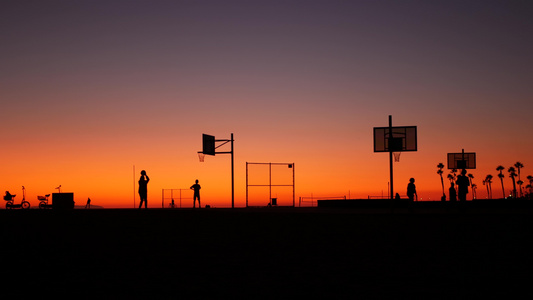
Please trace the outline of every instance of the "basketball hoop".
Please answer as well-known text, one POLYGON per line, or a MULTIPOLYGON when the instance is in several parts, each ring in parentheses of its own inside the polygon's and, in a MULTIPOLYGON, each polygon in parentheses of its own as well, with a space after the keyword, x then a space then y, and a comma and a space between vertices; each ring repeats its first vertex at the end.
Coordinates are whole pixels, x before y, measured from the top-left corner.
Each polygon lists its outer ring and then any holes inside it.
POLYGON ((204 162, 205 154, 202 152, 198 152, 199 162, 204 162))
POLYGON ((400 162, 400 158, 401 152, 393 152, 394 157, 394 161, 396 162, 400 162))

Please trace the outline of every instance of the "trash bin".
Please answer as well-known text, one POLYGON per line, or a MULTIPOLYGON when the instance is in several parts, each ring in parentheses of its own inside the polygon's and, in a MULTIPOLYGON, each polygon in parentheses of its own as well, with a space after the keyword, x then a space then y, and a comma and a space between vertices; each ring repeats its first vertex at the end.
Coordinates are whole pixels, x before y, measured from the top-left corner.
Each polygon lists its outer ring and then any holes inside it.
POLYGON ((277 198, 271 198, 271 205, 273 206, 277 206, 277 198))
POLYGON ((74 209, 74 200, 73 193, 53 193, 52 196, 52 208, 55 209, 74 209))

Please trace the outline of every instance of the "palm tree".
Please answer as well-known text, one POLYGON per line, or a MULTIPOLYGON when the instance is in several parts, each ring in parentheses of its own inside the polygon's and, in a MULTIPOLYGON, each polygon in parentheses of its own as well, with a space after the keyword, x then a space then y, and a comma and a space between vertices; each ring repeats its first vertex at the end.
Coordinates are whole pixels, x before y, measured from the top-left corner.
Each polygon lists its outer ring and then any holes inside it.
POLYGON ((492 192, 491 185, 493 177, 491 174, 489 174, 485 177, 484 184, 488 185, 487 186, 488 199, 492 199, 492 192))
POLYGON ((510 168, 509 166, 508 172, 510 173, 509 177, 511 177, 513 184, 512 198, 516 198, 517 194, 515 178, 517 176, 515 168, 512 165, 510 168))
POLYGON ((448 174, 447 177, 448 181, 449 179, 451 184, 452 183, 456 180, 454 180, 454 176, 452 174, 448 174))
MULTIPOLYGON (((519 161, 515 163, 514 166, 517 170, 518 176, 518 181, 521 181, 520 173, 520 169, 524 167, 524 165, 520 162, 519 161)), ((522 191, 520 187, 520 197, 522 197, 522 191)), ((523 181, 522 182, 523 184, 523 181)))
POLYGON ((441 175, 440 176, 441 182, 443 193, 442 200, 445 200, 446 198, 445 192, 444 189, 443 178, 442 173, 443 175, 443 170, 442 170, 444 167, 443 163, 439 163, 437 166, 438 169, 437 174, 441 175))
MULTIPOLYGON (((450 184, 455 183, 457 179, 457 174, 456 176, 457 169, 452 169, 448 175, 447 174, 447 179, 451 180, 450 181, 450 184)), ((454 187, 456 191, 457 194, 457 185, 454 186, 454 187)))
POLYGON ((525 183, 521 180, 518 180, 517 183, 519 187, 520 194, 520 198, 524 197, 523 196, 522 189, 522 184, 525 183))
POLYGON ((498 171, 499 171, 498 177, 499 177, 501 181, 502 189, 503 198, 505 199, 505 193, 503 181, 504 176, 502 172, 505 168, 503 166, 499 165, 496 169, 498 171))
POLYGON ((472 191, 472 196, 474 200, 475 198, 475 196, 474 185, 472 181, 474 177, 473 174, 469 173, 468 175, 467 173, 468 179, 469 177, 470 184, 472 191))
MULTIPOLYGON (((531 194, 533 187, 533 176, 529 175, 527 176, 527 180, 529 180, 529 196, 531 199, 531 194)), ((526 188, 527 190, 527 185, 526 188)))

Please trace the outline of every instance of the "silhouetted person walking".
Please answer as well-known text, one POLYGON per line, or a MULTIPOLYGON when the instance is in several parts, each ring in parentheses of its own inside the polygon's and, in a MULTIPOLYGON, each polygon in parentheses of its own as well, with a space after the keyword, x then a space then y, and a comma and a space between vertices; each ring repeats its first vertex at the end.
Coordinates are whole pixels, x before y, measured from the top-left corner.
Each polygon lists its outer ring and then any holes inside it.
POLYGON ((456 202, 457 198, 455 187, 455 185, 452 181, 451 186, 449 189, 449 192, 450 202, 456 202))
POLYGON ((410 201, 414 201, 415 196, 416 194, 416 198, 418 198, 416 190, 416 188, 415 183, 414 185, 415 180, 414 178, 410 178, 409 183, 407 187, 407 195, 410 201))
POLYGON ((85 208, 85 209, 89 209, 91 205, 91 199, 89 198, 88 197, 87 202, 85 208))
POLYGON ((468 192, 468 187, 470 186, 470 182, 468 177, 466 175, 467 171, 464 168, 461 172, 461 175, 458 176, 456 183, 458 187, 458 195, 459 201, 466 201, 466 197, 468 192))
POLYGON ((195 208, 196 199, 198 200, 199 208, 201 208, 200 199, 200 192, 201 186, 197 183, 200 181, 196 180, 194 185, 193 185, 189 188, 194 190, 193 203, 193 208, 195 208))
POLYGON ((141 170, 141 176, 138 182, 139 186, 138 192, 140 197, 140 202, 139 209, 143 208, 142 207, 143 201, 146 209, 147 209, 147 185, 150 179, 147 175, 145 170, 141 170))

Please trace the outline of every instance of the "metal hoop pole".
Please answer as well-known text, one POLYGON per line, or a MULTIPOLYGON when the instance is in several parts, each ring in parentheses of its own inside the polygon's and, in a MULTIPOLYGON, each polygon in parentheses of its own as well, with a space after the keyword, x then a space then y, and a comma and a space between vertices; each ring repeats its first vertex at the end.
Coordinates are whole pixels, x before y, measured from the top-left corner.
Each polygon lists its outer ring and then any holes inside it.
POLYGON ((390 189, 391 195, 390 193, 391 199, 390 197, 391 200, 394 199, 393 179, 393 154, 391 146, 392 146, 392 117, 393 116, 389 115, 389 139, 388 143, 389 149, 389 155, 390 175, 390 189))
POLYGON ((269 165, 269 202, 272 207, 272 187, 271 172, 272 174, 271 168, 272 164, 270 162, 269 165))
POLYGON ((295 165, 296 164, 292 163, 293 177, 292 175, 293 179, 293 185, 292 183, 293 191, 293 207, 295 207, 295 165))
POLYGON ((234 144, 233 133, 231 133, 231 164, 232 182, 232 208, 234 208, 234 146, 233 148, 234 144))
POLYGON ((248 208, 248 198, 249 194, 248 185, 249 181, 248 183, 248 162, 246 162, 246 208, 248 208))

